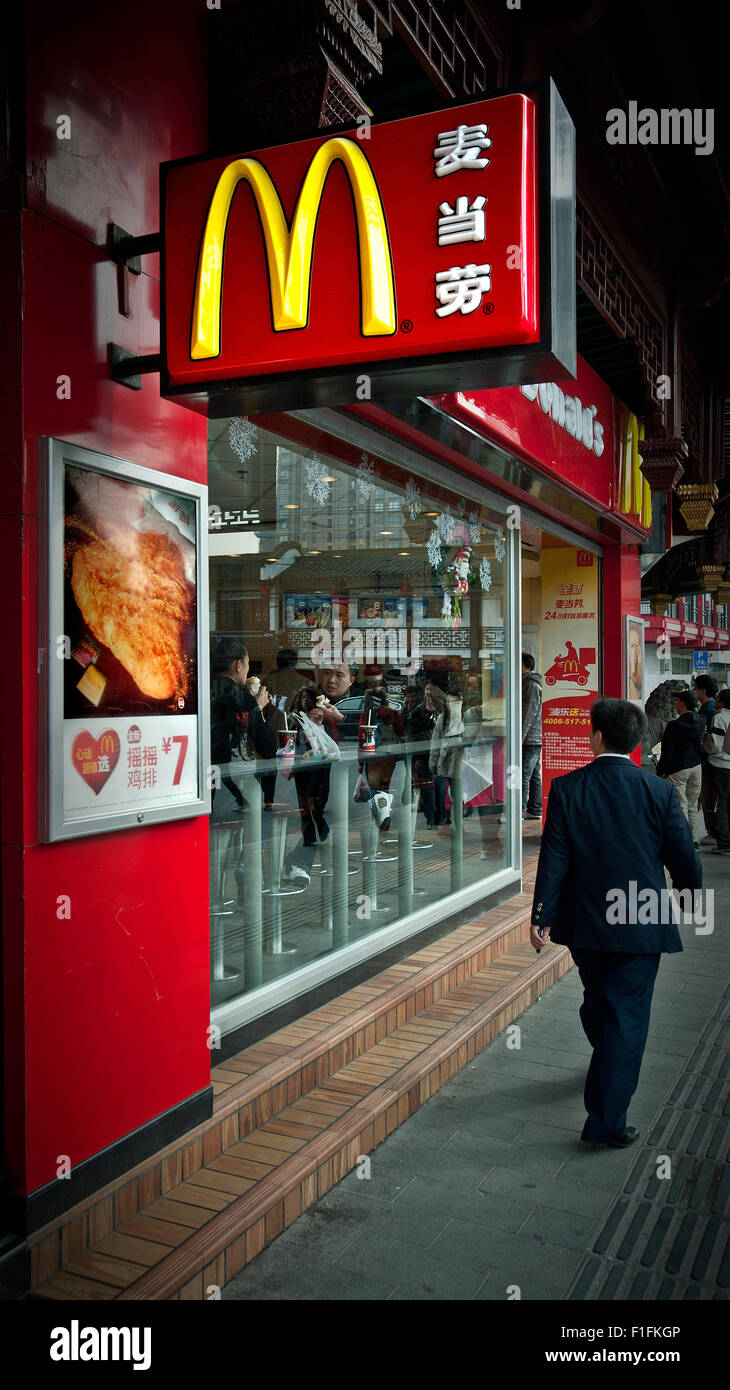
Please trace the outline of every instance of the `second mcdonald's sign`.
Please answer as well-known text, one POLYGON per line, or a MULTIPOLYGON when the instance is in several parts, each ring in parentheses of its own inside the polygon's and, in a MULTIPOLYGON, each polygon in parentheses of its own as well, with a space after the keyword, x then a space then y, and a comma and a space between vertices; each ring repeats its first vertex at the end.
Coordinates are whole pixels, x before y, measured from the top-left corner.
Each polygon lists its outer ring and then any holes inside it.
POLYGON ((177 162, 162 168, 163 286, 163 393, 207 398, 210 414, 360 400, 388 389, 405 394, 559 379, 575 373, 574 129, 552 82, 448 110, 235 156, 177 162))

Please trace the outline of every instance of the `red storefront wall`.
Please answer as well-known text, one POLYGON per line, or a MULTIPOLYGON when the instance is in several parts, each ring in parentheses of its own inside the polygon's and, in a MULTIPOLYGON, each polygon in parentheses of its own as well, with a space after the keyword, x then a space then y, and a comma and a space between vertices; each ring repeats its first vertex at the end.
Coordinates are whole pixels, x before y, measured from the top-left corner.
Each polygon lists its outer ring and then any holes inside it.
POLYGON ((205 7, 193 0, 159 0, 142 15, 114 19, 104 7, 81 0, 69 8, 45 6, 44 23, 29 25, 27 76, 27 180, 25 206, 0 216, 3 305, 0 447, 2 451, 2 586, 5 613, 6 673, 2 686, 1 746, 5 1132, 11 1190, 27 1194, 56 1179, 59 1155, 68 1155, 72 1167, 209 1086, 208 825, 203 817, 46 846, 38 844, 39 682, 38 581, 40 550, 38 443, 45 434, 199 482, 207 479, 206 423, 194 413, 160 399, 158 377, 147 377, 140 393, 108 381, 106 343, 114 341, 135 352, 157 352, 159 345, 159 258, 146 257, 140 277, 129 277, 129 317, 118 312, 117 272, 104 251, 108 221, 134 235, 157 230, 158 222, 158 164, 206 148, 205 7), (56 898, 70 897, 70 919, 58 920, 56 898), (57 138, 61 116, 70 117, 70 140, 57 138), (58 387, 58 377, 68 377, 70 399, 58 387), (22 324, 22 380, 17 358, 22 324))

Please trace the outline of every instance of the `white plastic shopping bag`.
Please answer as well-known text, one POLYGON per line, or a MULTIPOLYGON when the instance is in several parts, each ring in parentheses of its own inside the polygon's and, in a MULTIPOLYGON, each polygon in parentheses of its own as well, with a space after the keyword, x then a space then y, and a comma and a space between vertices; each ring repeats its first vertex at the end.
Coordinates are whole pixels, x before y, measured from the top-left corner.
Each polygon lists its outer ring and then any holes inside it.
POLYGON ((339 758, 340 754, 337 743, 331 737, 320 725, 315 723, 301 710, 296 716, 303 730, 313 756, 326 761, 333 761, 339 758))

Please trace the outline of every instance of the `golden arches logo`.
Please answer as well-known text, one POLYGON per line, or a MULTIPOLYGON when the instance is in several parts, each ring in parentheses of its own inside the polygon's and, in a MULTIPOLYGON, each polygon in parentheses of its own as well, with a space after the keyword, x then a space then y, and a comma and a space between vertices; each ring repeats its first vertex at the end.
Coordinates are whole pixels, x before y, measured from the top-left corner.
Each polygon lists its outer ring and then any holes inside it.
POLYGON ((639 517, 643 526, 649 528, 652 522, 652 505, 651 490, 648 482, 641 472, 641 456, 637 445, 644 439, 644 426, 638 424, 636 416, 631 412, 627 416, 621 450, 619 491, 620 489, 620 510, 626 515, 635 515, 639 517))
POLYGON ((312 262, 317 219, 327 177, 332 164, 338 161, 343 165, 352 190, 358 238, 361 291, 361 331, 364 336, 392 335, 397 329, 393 270, 386 220, 377 183, 365 154, 352 139, 336 136, 324 142, 314 154, 301 185, 290 227, 287 222, 279 195, 267 170, 256 158, 236 158, 221 173, 210 204, 199 259, 194 302, 190 355, 195 361, 220 355, 222 281, 225 241, 232 200, 239 182, 246 182, 252 191, 262 227, 267 259, 274 331, 305 328, 308 322, 312 262))

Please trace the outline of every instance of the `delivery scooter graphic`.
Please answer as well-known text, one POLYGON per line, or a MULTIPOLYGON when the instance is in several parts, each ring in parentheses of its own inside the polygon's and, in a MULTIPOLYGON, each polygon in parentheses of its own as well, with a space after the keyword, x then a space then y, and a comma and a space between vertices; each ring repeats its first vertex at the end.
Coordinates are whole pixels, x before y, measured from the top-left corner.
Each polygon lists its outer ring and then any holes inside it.
POLYGON ((557 656, 552 666, 546 671, 544 679, 547 686, 554 686, 558 680, 567 680, 582 686, 587 685, 590 677, 589 665, 595 661, 595 649, 581 648, 578 653, 571 641, 566 641, 566 654, 557 656))

